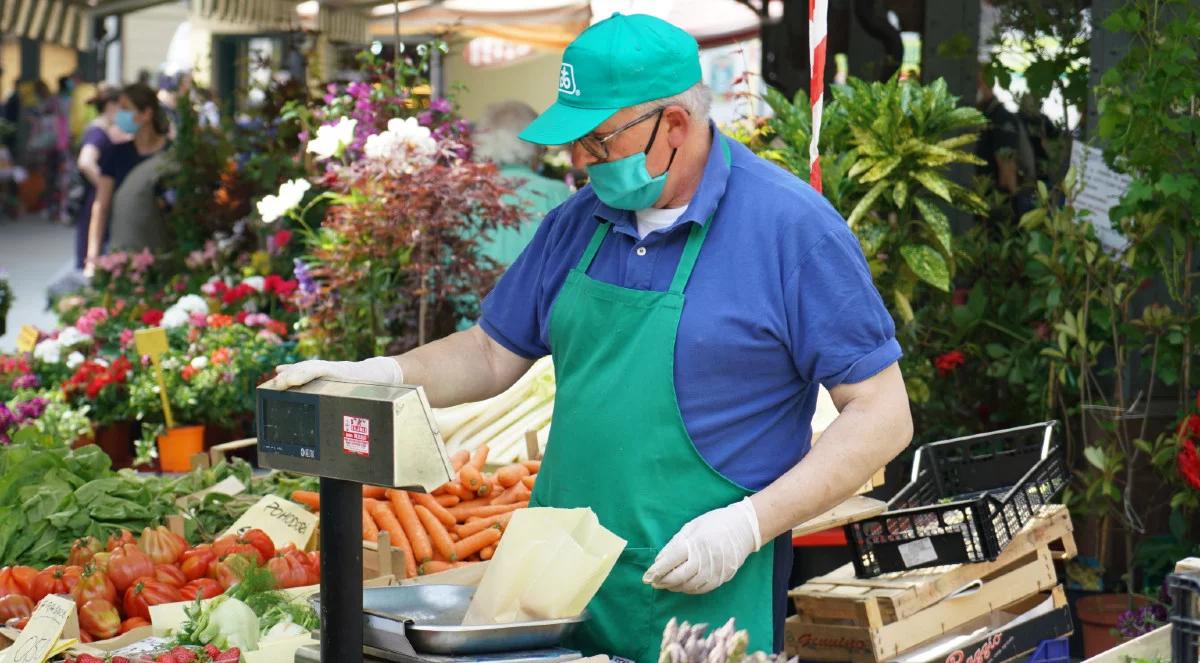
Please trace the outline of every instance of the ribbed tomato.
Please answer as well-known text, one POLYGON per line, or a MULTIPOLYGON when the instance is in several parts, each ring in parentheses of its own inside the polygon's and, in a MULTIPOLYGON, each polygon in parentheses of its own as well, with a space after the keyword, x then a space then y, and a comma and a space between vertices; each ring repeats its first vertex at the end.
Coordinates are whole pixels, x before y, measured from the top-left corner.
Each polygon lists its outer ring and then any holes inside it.
POLYGON ((154 577, 154 563, 136 545, 126 544, 113 551, 108 566, 108 575, 118 592, 123 592, 139 577, 154 577))
POLYGON ((229 535, 217 539, 213 545, 213 550, 219 558, 245 551, 247 545, 256 551, 259 565, 262 565, 275 554, 275 547, 269 536, 260 529, 250 529, 239 536, 229 535))
POLYGON ((140 627, 149 626, 151 625, 149 621, 140 617, 131 617, 121 622, 119 630, 119 633, 123 634, 140 627))
POLYGON ((30 597, 36 603, 49 594, 70 594, 81 576, 82 570, 76 566, 69 566, 55 565, 46 568, 35 577, 31 588, 30 597))
POLYGON ((93 599, 83 604, 78 610, 80 627, 97 639, 105 639, 113 637, 119 632, 121 621, 117 608, 113 603, 103 599, 93 599))
POLYGON ((210 544, 202 544, 183 553, 180 568, 186 578, 192 580, 205 577, 211 564, 217 560, 217 556, 213 551, 210 544))
POLYGON ((154 578, 167 585, 177 588, 182 587, 188 580, 180 568, 172 564, 156 564, 154 578))
POLYGON ((0 596, 12 594, 19 594, 30 596, 34 579, 38 576, 38 571, 32 567, 26 566, 11 566, 0 569, 0 596))
POLYGON ((252 556, 240 554, 232 554, 213 563, 209 570, 209 577, 217 581, 223 589, 227 589, 241 581, 247 571, 254 566, 255 562, 252 556))
POLYGON ((108 566, 111 559, 112 553, 106 551, 95 553, 92 558, 90 564, 98 569, 107 573, 108 571, 108 566))
POLYGON ((299 561, 295 555, 304 556, 298 552, 291 554, 278 554, 270 559, 267 563, 267 568, 271 573, 275 581, 276 589, 284 589, 308 585, 309 573, 305 565, 299 561))
POLYGON ((126 617, 140 617, 150 620, 149 606, 182 601, 183 599, 178 589, 148 577, 144 577, 136 580, 126 591, 124 597, 124 609, 126 617))
POLYGON ((117 596, 117 590, 105 573, 94 566, 89 565, 84 570, 78 582, 72 590, 72 596, 77 604, 81 605, 94 598, 100 598, 115 603, 117 596))
POLYGON ((122 529, 119 535, 111 535, 107 541, 106 548, 108 552, 113 552, 119 547, 128 544, 132 544, 136 545, 137 541, 130 531, 126 529, 122 529))
POLYGON ((187 548, 187 543, 182 537, 172 532, 163 525, 153 529, 149 528, 144 529, 138 541, 139 548, 157 564, 172 564, 178 561, 180 557, 187 548))
POLYGON ((31 599, 23 594, 13 593, 0 598, 0 625, 2 625, 12 618, 27 618, 31 615, 35 605, 31 599))
POLYGON ((85 566, 92 560, 96 553, 104 550, 104 547, 99 540, 92 536, 88 536, 76 540, 72 545, 67 561, 69 565, 85 566))
POLYGON ((180 593, 184 600, 193 601, 198 597, 205 599, 213 598, 223 593, 223 588, 217 581, 210 578, 200 578, 187 583, 180 589, 180 593))

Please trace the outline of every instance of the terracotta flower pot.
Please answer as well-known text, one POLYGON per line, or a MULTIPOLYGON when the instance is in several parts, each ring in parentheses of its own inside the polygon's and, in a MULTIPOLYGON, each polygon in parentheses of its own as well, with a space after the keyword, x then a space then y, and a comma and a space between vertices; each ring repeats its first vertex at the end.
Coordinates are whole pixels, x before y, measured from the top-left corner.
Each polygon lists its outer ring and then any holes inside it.
POLYGON ((112 459, 113 467, 118 468, 129 467, 133 457, 132 450, 134 422, 130 421, 121 421, 94 428, 94 442, 112 459))
MULTIPOLYGON (((1076 603, 1076 611, 1082 626, 1084 658, 1092 658, 1124 642, 1116 629, 1120 615, 1130 609, 1128 594, 1099 594, 1079 599, 1076 603)), ((1135 596, 1132 604, 1134 608, 1144 607, 1150 603, 1150 599, 1140 596, 1135 596)))
POLYGON ((204 434, 205 426, 195 426, 177 427, 169 430, 157 438, 160 466, 162 472, 187 472, 191 470, 191 456, 204 450, 204 434))

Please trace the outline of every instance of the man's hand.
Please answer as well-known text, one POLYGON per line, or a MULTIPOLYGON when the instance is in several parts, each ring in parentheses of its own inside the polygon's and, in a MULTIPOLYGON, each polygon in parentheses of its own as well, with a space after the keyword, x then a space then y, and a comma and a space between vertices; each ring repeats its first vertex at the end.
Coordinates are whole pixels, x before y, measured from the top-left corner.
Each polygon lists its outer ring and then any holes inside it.
POLYGON ((644 582, 656 588, 691 594, 702 594, 714 590, 732 578, 750 555, 761 547, 758 519, 751 501, 747 498, 735 504, 706 513, 690 521, 666 545, 643 577, 644 582))
POLYGON ((278 366, 274 385, 282 389, 286 389, 302 385, 321 377, 352 382, 363 382, 399 385, 404 383, 403 371, 397 361, 389 357, 375 357, 360 362, 311 360, 278 366))

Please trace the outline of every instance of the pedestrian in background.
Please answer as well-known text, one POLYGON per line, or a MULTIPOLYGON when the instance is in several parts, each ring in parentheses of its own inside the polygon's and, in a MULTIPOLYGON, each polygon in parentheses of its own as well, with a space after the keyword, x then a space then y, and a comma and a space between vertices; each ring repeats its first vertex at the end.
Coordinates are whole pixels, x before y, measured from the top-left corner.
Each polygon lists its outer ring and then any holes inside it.
POLYGON ((94 107, 97 116, 84 130, 76 163, 80 177, 79 198, 75 212, 76 234, 76 269, 83 269, 87 255, 89 228, 91 223, 96 191, 102 177, 100 166, 101 155, 108 151, 115 144, 128 142, 133 137, 116 126, 115 120, 118 109, 119 89, 102 83, 89 103, 94 107))

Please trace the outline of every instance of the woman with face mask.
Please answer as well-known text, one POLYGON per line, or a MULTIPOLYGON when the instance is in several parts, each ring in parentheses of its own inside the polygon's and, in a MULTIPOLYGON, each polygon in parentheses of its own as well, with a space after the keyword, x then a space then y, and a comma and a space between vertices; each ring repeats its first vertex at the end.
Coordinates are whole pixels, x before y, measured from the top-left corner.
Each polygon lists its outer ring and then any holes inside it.
POLYGON ((154 252, 167 248, 167 228, 155 200, 155 188, 169 164, 165 151, 168 146, 169 122, 153 90, 146 85, 134 84, 124 88, 119 96, 113 121, 118 129, 133 136, 133 140, 113 145, 102 153, 98 163, 100 175, 92 208, 84 275, 90 277, 94 269, 92 261, 104 252, 105 236, 111 218, 111 232, 107 247, 113 251, 140 251, 147 248, 154 252))
POLYGON ((98 114, 83 132, 76 164, 78 169, 81 188, 78 210, 75 215, 76 230, 76 269, 83 269, 87 255, 89 231, 92 217, 96 191, 102 177, 100 166, 101 155, 106 152, 115 144, 127 142, 132 136, 117 127, 115 120, 118 109, 119 89, 103 85, 97 89, 95 96, 90 102, 98 114))

